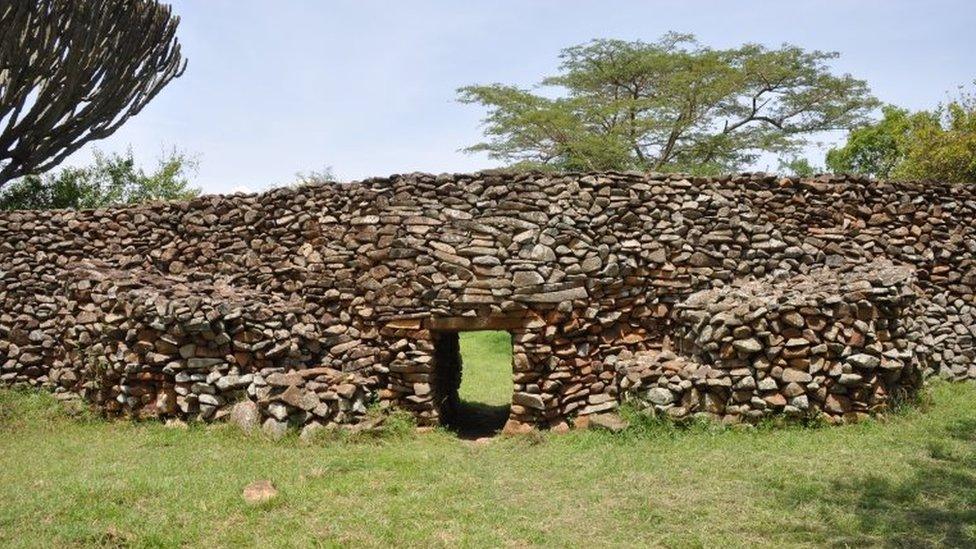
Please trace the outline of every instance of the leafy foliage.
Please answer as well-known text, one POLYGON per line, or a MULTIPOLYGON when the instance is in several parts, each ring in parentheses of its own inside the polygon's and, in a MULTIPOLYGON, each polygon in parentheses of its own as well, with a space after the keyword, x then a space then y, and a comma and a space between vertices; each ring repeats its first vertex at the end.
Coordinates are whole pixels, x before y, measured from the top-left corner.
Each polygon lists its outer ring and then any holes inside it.
POLYGON ((811 177, 823 171, 820 167, 813 165, 808 158, 797 156, 779 160, 779 168, 781 172, 791 175, 801 177, 811 177))
POLYGON ((572 170, 624 169, 674 170, 709 173, 735 170, 754 161, 761 152, 795 152, 812 132, 855 126, 876 104, 865 83, 848 75, 834 76, 826 65, 837 53, 805 50, 788 44, 774 50, 753 43, 722 51, 701 46, 692 35, 669 33, 655 43, 597 40, 563 50, 560 74, 543 79, 542 86, 560 89, 566 93, 552 97, 505 84, 471 85, 458 90, 460 102, 484 105, 489 111, 484 121, 487 140, 466 149, 519 165, 572 170))
POLYGON ((831 171, 863 174, 885 179, 935 180, 953 182, 976 182, 976 95, 963 93, 957 98, 932 110, 912 113, 907 110, 890 106, 883 108, 883 117, 878 122, 855 129, 849 135, 845 144, 828 152, 826 165, 831 171))
POLYGON ((295 181, 288 185, 299 186, 318 184, 333 183, 337 182, 334 172, 331 166, 327 166, 319 170, 312 170, 305 172, 299 172, 295 174, 295 181))
POLYGON ((911 116, 907 110, 891 106, 886 106, 882 108, 883 116, 878 122, 855 129, 850 132, 846 143, 843 147, 830 150, 827 154, 826 163, 829 170, 840 173, 855 173, 884 178, 889 178, 901 159, 900 146, 908 137, 911 116))
POLYGON ((94 165, 80 168, 69 167, 52 174, 27 176, 10 184, 0 192, 0 210, 31 209, 87 209, 157 200, 186 200, 200 195, 199 189, 192 187, 189 180, 190 173, 196 170, 196 161, 185 154, 174 150, 159 160, 156 169, 148 173, 135 165, 132 153, 106 155, 96 151, 94 165))

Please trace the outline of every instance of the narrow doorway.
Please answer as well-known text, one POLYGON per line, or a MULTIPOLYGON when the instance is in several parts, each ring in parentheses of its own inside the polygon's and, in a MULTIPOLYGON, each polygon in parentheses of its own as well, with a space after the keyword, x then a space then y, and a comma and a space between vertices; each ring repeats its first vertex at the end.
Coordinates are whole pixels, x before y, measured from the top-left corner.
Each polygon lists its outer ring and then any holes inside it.
POLYGON ((444 419, 447 425, 464 438, 478 438, 497 434, 504 426, 509 414, 513 390, 512 371, 512 337, 507 331, 466 331, 458 333, 458 346, 460 382, 451 411, 444 419))

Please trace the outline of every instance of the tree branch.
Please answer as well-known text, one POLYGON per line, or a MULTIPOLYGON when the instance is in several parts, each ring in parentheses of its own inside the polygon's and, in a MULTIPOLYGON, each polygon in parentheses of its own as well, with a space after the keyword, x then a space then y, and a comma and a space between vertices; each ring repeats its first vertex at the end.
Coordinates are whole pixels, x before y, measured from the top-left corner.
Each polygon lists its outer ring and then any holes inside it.
POLYGON ((8 0, 0 4, 0 118, 6 120, 0 139, 0 187, 12 179, 51 168, 88 142, 109 136, 131 117, 137 114, 172 80, 182 75, 186 67, 176 35, 179 18, 171 15, 171 8, 154 0, 8 0))

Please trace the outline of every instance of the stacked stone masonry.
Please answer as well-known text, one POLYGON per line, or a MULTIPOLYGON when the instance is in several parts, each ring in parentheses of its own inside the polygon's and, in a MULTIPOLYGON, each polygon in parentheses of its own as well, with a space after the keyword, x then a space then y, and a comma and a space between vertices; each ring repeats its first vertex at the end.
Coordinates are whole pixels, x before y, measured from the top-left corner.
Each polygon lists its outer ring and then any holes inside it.
POLYGON ((924 347, 919 345, 913 310, 917 298, 912 268, 879 261, 838 269, 820 269, 779 281, 754 281, 698 292, 674 308, 674 348, 618 356, 618 385, 625 398, 679 420, 699 413, 733 422, 759 419, 775 412, 797 417, 823 417, 835 422, 854 420, 873 412, 883 411, 899 399, 910 398, 920 386, 924 347))
POLYGON ((370 403, 412 411, 421 423, 437 424, 454 411, 460 377, 456 332, 480 329, 508 330, 513 336, 512 423, 544 427, 616 408, 624 398, 656 396, 645 401, 673 415, 708 411, 724 417, 796 412, 803 404, 838 416, 874 410, 893 392, 917 383, 911 369, 956 380, 976 378, 976 189, 935 183, 887 183, 832 176, 801 180, 753 174, 713 178, 637 173, 563 174, 485 172, 455 175, 408 174, 349 183, 278 189, 258 195, 208 196, 186 202, 89 211, 9 212, 0 214, 0 383, 47 387, 63 398, 82 397, 112 414, 217 419, 242 410, 272 428, 356 423, 370 403), (701 335, 715 318, 708 301, 753 306, 738 291, 760 298, 768 289, 803 303, 798 314, 824 331, 797 327, 767 311, 726 329, 756 332, 756 357, 701 335), (678 360, 729 372, 722 410, 708 408, 711 396, 683 374, 638 376, 634 364, 670 363, 678 360), (860 354, 904 364, 895 386, 880 369, 857 366, 860 354), (828 293, 813 292, 804 276, 827 268, 838 281, 828 293), (865 284, 892 293, 849 300, 843 284, 865 284), (808 357, 789 356, 793 336, 806 338, 808 357), (889 261, 875 268, 902 274, 872 279, 874 261, 889 261), (759 356, 783 346, 765 372, 759 356), (851 341, 849 321, 862 336, 863 342, 851 341), (846 346, 826 334, 842 333, 846 346))

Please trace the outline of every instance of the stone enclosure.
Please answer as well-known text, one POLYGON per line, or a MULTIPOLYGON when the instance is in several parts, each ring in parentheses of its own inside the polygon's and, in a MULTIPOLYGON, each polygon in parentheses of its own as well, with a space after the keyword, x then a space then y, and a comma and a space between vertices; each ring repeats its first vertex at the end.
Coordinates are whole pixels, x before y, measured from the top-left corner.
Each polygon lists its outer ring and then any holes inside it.
POLYGON ((278 433, 290 425, 307 429, 362 422, 369 405, 410 410, 421 424, 439 424, 459 412, 457 390, 463 373, 456 334, 468 330, 504 330, 512 333, 514 390, 508 428, 556 427, 614 409, 625 401, 677 418, 703 413, 735 423, 780 414, 845 421, 885 409, 894 399, 910 395, 927 375, 957 380, 976 379, 976 192, 970 187, 930 183, 887 183, 835 176, 804 180, 752 174, 713 178, 637 173, 562 174, 485 172, 454 175, 408 174, 348 183, 280 189, 257 195, 207 196, 186 202, 89 211, 16 212, 0 213, 0 383, 45 387, 64 399, 83 398, 110 415, 215 420, 231 417, 278 433))

